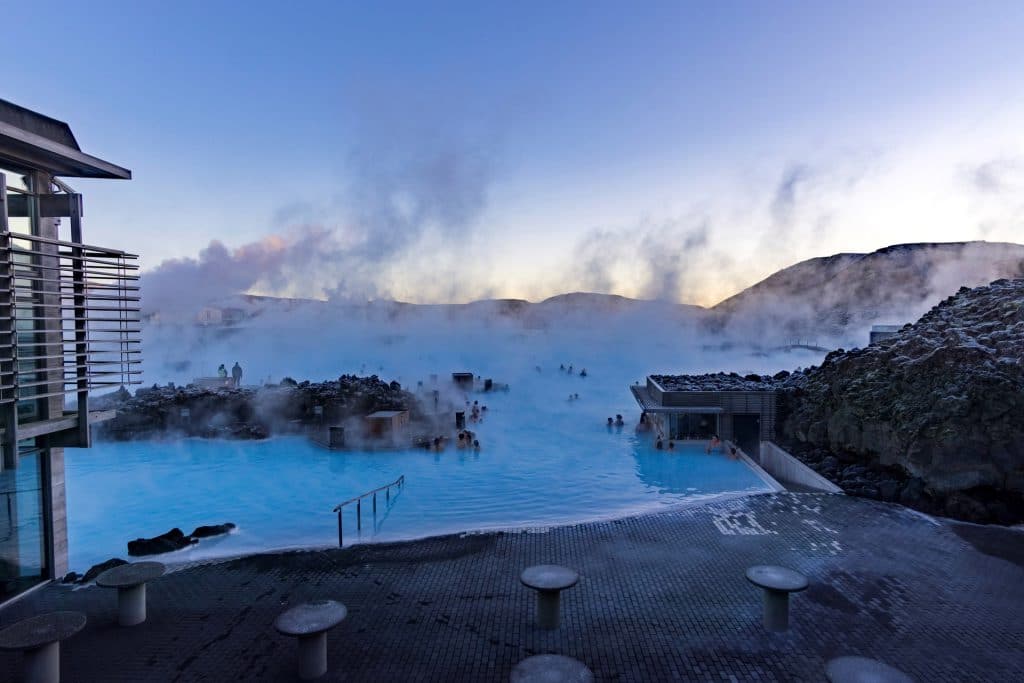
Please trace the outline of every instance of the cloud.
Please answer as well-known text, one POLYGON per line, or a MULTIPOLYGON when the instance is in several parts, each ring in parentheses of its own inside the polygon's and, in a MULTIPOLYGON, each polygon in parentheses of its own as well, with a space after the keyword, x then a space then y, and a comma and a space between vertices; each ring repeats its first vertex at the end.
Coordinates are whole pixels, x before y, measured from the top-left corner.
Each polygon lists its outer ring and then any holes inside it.
POLYGON ((1024 190, 1024 158, 1000 158, 981 163, 968 170, 968 177, 973 188, 979 192, 987 194, 1000 194, 1008 192, 1019 193, 1024 190))
POLYGON ((168 260, 143 275, 143 305, 148 311, 178 312, 242 293, 356 300, 398 296, 397 287, 444 297, 457 297, 467 287, 458 274, 467 272, 459 250, 472 241, 472 230, 487 207, 489 188, 492 182, 493 152, 485 146, 448 136, 426 136, 410 141, 410 135, 367 135, 350 154, 348 166, 349 182, 332 198, 320 204, 296 201, 282 205, 274 214, 276 233, 233 249, 215 239, 194 258, 168 260))
MULTIPOLYGON (((168 259, 141 277, 142 305, 146 311, 169 314, 194 312, 203 305, 236 294, 259 288, 272 293, 293 294, 292 286, 325 266, 338 251, 332 231, 314 228, 303 228, 284 235, 273 235, 231 250, 215 239, 194 258, 168 259)), ((317 292, 302 292, 309 297, 317 292)))

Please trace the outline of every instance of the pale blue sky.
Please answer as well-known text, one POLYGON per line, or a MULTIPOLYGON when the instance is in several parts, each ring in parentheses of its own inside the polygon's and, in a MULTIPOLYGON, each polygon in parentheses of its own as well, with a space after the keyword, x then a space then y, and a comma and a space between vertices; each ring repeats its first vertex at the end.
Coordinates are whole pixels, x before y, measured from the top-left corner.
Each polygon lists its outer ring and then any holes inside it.
POLYGON ((1024 238, 1024 2, 392 3, 52 2, 42 6, 11 3, 5 8, 4 81, 0 96, 70 123, 85 151, 133 169, 132 182, 76 182, 85 193, 88 240, 137 250, 149 269, 167 258, 193 257, 215 237, 229 248, 225 267, 250 265, 231 250, 264 239, 252 249, 285 249, 313 226, 332 256, 306 265, 297 254, 252 290, 321 296, 328 291, 427 300, 467 299, 486 295, 537 298, 568 289, 592 289, 710 303, 794 260, 840 251, 867 250, 902 241, 1024 238))

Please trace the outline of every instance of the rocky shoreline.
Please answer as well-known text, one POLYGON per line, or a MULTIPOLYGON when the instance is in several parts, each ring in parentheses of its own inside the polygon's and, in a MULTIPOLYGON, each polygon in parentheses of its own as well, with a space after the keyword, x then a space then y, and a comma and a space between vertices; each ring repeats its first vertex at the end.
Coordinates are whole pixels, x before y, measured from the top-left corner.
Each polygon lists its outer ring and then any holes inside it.
POLYGON ((903 504, 921 511, 973 522, 1009 524, 1024 521, 1024 279, 994 281, 988 286, 960 290, 893 337, 864 348, 829 352, 820 366, 768 376, 727 374, 655 377, 666 389, 716 391, 775 391, 777 404, 776 441, 795 456, 852 495, 903 504))
POLYGON ((299 382, 286 378, 279 384, 252 388, 177 386, 172 384, 138 389, 134 396, 124 389, 93 400, 91 407, 96 410, 117 410, 117 416, 94 427, 96 437, 109 440, 131 440, 151 438, 156 435, 166 435, 234 439, 263 439, 276 434, 293 433, 318 424, 336 423, 380 410, 409 410, 415 419, 419 412, 418 400, 396 382, 386 382, 375 375, 367 377, 343 374, 338 380, 315 383, 307 381, 299 382))

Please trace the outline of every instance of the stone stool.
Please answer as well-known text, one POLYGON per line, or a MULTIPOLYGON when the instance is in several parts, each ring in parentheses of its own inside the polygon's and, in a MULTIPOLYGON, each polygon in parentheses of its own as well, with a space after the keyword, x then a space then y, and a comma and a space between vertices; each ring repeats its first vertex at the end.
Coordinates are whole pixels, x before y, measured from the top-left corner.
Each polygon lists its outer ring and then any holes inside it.
POLYGON ((521 661, 513 668, 510 678, 511 683, 593 683, 595 677, 591 670, 583 663, 575 659, 561 655, 543 654, 529 657, 521 661))
POLYGON ((845 656, 830 660, 826 666, 826 676, 831 683, 913 683, 913 679, 904 673, 877 660, 856 656, 845 656))
POLYGON ((521 575, 521 581, 524 585, 537 591, 537 624, 539 628, 549 630, 557 629, 559 625, 560 592, 573 586, 578 582, 579 576, 577 572, 565 567, 553 565, 539 565, 526 568, 521 575))
POLYGON ((764 590, 764 627, 770 631, 784 631, 788 629, 789 613, 789 593, 805 590, 808 586, 808 582, 805 576, 787 568, 775 566, 760 565, 751 567, 746 572, 746 576, 749 581, 764 590))
POLYGON ((275 621, 274 626, 281 634, 299 638, 298 673, 300 679, 309 680, 317 678, 325 674, 327 670, 327 631, 342 621, 347 616, 347 608, 342 604, 332 600, 318 600, 296 606, 281 614, 275 621))
POLYGON ((86 616, 80 612, 68 611, 59 611, 29 618, 16 623, 0 631, 0 649, 11 650, 22 650, 24 654, 25 683, 60 683, 60 641, 78 633, 86 624, 86 616))
POLYGON ((118 589, 118 621, 121 626, 133 626, 146 621, 146 582, 158 578, 164 574, 165 566, 158 562, 146 561, 122 565, 106 570, 96 578, 96 584, 102 587, 118 589))

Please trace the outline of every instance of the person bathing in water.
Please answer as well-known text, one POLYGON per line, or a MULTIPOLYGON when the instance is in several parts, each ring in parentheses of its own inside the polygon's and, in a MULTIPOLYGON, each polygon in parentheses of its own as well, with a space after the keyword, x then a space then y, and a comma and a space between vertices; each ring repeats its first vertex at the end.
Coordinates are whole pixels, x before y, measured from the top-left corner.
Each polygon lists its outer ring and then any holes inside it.
POLYGON ((706 449, 706 453, 710 454, 715 450, 721 448, 721 442, 717 434, 714 434, 709 444, 706 449))
POLYGON ((616 414, 615 425, 615 426, 620 427, 624 426, 624 420, 622 415, 620 414, 616 414))

